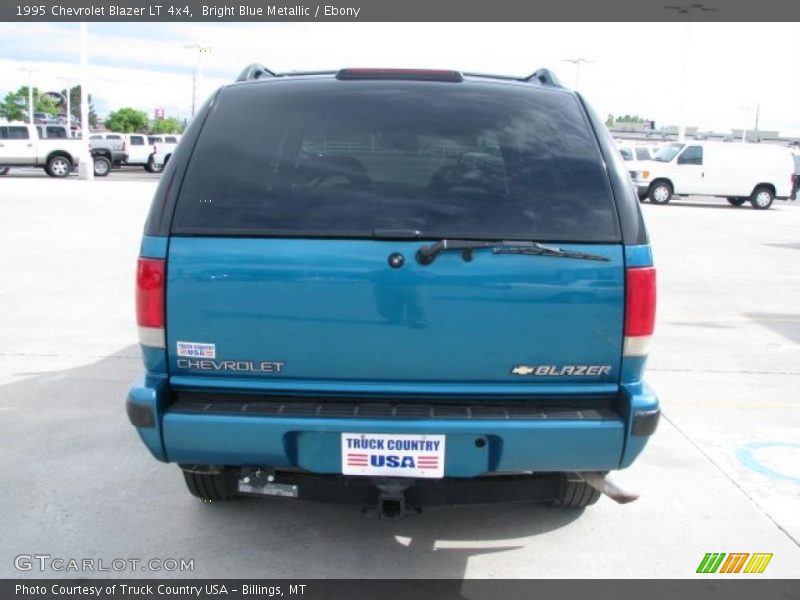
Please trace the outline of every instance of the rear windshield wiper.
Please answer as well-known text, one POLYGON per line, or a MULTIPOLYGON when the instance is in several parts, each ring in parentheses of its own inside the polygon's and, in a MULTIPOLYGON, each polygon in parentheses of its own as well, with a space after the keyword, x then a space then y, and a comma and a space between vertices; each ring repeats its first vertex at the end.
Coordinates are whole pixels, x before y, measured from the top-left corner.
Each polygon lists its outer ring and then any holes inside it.
POLYGON ((543 256, 600 261, 609 261, 609 258, 601 255, 587 253, 546 246, 536 242, 522 241, 478 241, 443 239, 433 244, 424 246, 417 251, 416 256, 417 262, 423 265, 431 264, 440 252, 451 250, 462 250, 464 261, 471 261, 474 249, 487 248, 492 248, 492 254, 516 254, 536 256, 543 256))

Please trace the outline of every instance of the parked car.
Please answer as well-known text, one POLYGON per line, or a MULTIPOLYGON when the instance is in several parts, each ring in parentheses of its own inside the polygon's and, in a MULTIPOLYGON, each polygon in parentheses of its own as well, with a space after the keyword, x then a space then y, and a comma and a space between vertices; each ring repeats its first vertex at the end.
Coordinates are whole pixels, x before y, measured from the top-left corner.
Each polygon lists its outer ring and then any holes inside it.
POLYGON ((787 148, 765 144, 755 144, 707 142, 692 142, 691 144, 677 143, 670 144, 657 153, 653 160, 630 172, 641 198, 647 197, 654 204, 667 204, 674 195, 697 195, 726 197, 731 206, 740 206, 748 201, 756 209, 770 209, 775 198, 786 199, 791 193, 794 163, 790 152, 787 148))
POLYGON ((66 135, 59 135, 54 130, 59 128, 64 131, 63 126, 51 125, 32 125, 20 122, 11 122, 0 125, 0 169, 20 166, 44 168, 47 174, 53 177, 65 177, 78 166, 81 140, 71 139, 66 135), (41 128, 42 138, 37 128, 41 128))
POLYGON ((624 502, 632 497, 611 491, 604 473, 631 465, 657 426, 660 402, 642 378, 655 316, 655 269, 639 203, 624 164, 601 120, 576 93, 565 89, 547 69, 519 79, 426 70, 346 69, 330 73, 277 75, 254 64, 235 83, 220 88, 198 112, 168 162, 147 219, 137 270, 137 321, 145 371, 132 386, 126 402, 127 415, 155 459, 180 465, 190 493, 209 501, 244 495, 372 504, 383 518, 402 517, 407 506, 523 499, 579 508, 596 502, 602 489, 624 502))
POLYGON ((127 156, 126 143, 120 134, 111 134, 104 136, 95 134, 91 136, 89 141, 91 154, 94 160, 94 171, 96 176, 107 176, 114 167, 118 167, 126 162, 127 156))

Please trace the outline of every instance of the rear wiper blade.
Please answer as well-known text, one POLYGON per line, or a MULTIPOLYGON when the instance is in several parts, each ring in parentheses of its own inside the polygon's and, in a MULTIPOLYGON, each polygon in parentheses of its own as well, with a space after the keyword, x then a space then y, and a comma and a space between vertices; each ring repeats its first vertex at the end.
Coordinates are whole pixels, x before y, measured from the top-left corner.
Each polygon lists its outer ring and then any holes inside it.
POLYGON ((417 262, 423 265, 431 264, 440 252, 451 250, 461 250, 465 261, 472 261, 472 254, 475 249, 486 248, 492 248, 492 254, 515 254, 544 256, 603 261, 611 260, 604 256, 546 246, 536 242, 522 241, 484 241, 443 239, 430 245, 421 247, 416 254, 417 262))
POLYGON ((492 249, 492 254, 517 254, 543 256, 577 259, 587 260, 602 261, 607 262, 611 260, 608 257, 595 254, 563 249, 555 247, 547 246, 538 243, 534 243, 530 246, 496 247, 492 249))

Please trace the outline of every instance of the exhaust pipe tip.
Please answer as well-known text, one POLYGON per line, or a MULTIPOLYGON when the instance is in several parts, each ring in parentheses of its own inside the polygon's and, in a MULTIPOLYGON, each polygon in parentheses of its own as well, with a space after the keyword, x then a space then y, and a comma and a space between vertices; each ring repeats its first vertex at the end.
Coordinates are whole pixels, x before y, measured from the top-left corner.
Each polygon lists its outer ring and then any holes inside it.
POLYGON ((639 498, 639 494, 621 487, 610 479, 608 475, 597 472, 578 472, 576 474, 579 478, 598 491, 620 504, 625 504, 633 502, 639 498))

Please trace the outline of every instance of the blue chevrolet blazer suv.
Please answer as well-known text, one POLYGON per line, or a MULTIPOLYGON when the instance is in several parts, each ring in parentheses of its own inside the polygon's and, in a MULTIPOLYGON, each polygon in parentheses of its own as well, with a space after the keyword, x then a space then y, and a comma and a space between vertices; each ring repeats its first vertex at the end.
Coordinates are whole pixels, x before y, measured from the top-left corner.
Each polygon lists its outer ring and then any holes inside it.
POLYGON ((145 368, 126 398, 127 415, 154 458, 179 465, 191 494, 209 501, 245 495, 362 504, 385 518, 400 517, 423 506, 498 501, 538 501, 575 509, 594 503, 608 487, 607 473, 631 465, 657 427, 660 402, 642 378, 655 319, 656 274, 636 191, 604 125, 579 93, 564 88, 546 68, 521 78, 438 70, 364 69, 282 74, 252 64, 232 83, 215 92, 192 120, 161 177, 145 226, 136 279, 137 323, 145 368))

